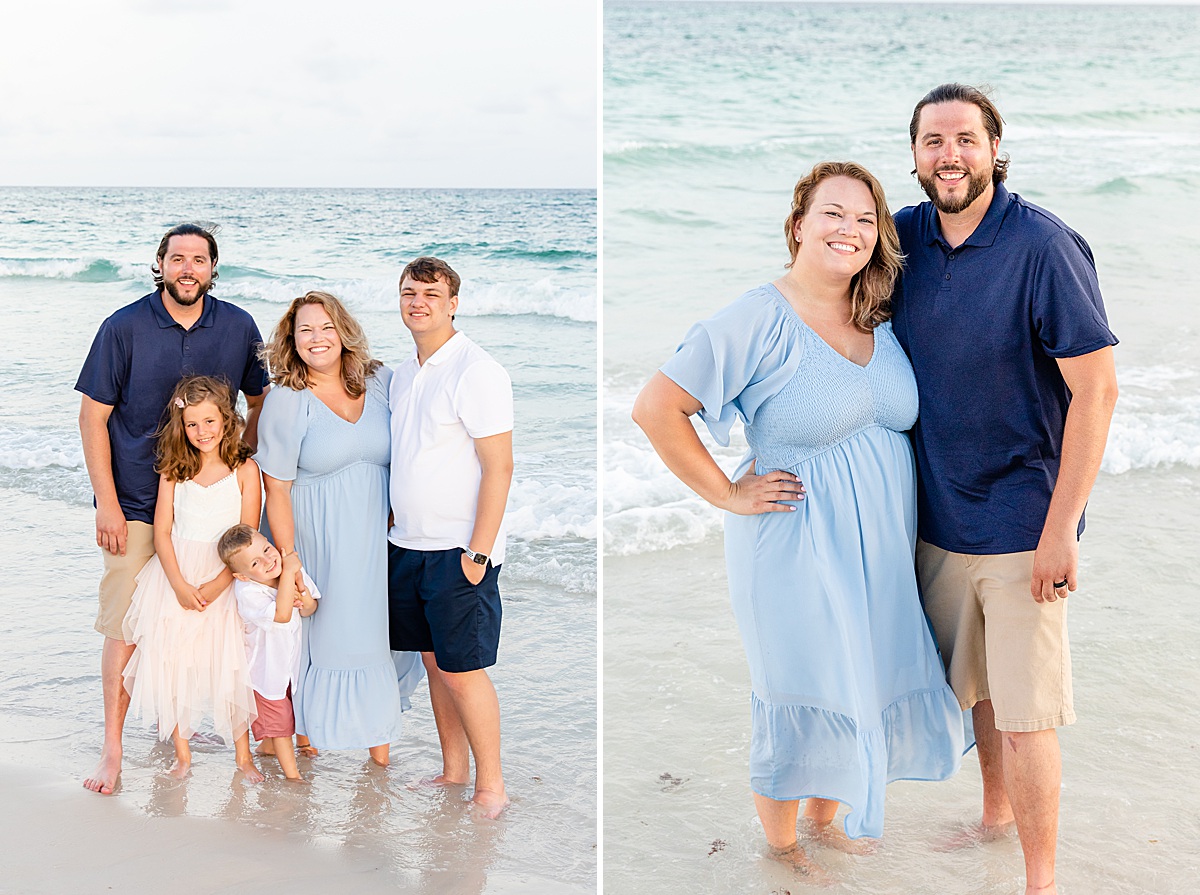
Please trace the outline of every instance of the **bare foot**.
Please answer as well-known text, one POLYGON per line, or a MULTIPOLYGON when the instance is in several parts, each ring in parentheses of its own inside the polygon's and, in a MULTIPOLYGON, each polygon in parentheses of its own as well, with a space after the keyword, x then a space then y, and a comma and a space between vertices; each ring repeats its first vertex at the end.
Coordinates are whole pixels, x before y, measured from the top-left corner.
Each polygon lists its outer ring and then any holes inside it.
POLYGON ((251 758, 237 760, 236 765, 239 771, 243 773, 247 782, 253 784, 261 783, 265 780, 265 776, 261 773, 251 758))
POLYGON ((169 769, 168 774, 173 777, 179 779, 183 779, 190 773, 191 763, 190 759, 185 759, 177 757, 171 768, 169 769))
POLYGON ((255 755, 274 757, 275 755, 274 745, 269 738, 258 744, 255 751, 255 755))
POLYGON ((370 747, 369 751, 370 759, 378 766, 386 768, 390 765, 390 744, 385 744, 378 746, 370 747))
POLYGON ((487 819, 496 819, 510 803, 504 791, 497 792, 484 789, 477 789, 471 799, 473 812, 487 819))
POLYGON ((850 839, 845 833, 843 828, 832 823, 820 824, 810 818, 801 818, 799 828, 802 835, 808 840, 816 844, 848 854, 859 856, 871 855, 877 852, 879 847, 879 840, 871 838, 850 839))
POLYGON ((90 791, 107 795, 114 792, 120 777, 122 754, 118 750, 115 754, 105 752, 91 775, 84 780, 82 785, 90 791))
POLYGON ((785 865, 808 878, 812 882, 823 885, 832 882, 826 871, 809 859, 803 848, 797 842, 785 848, 778 848, 768 845, 768 857, 785 865))
MULTIPOLYGON (((1016 829, 1015 821, 994 825, 986 825, 982 823, 974 823, 949 834, 932 846, 934 851, 944 853, 977 846, 991 842, 999 841, 1011 838, 1016 829)), ((1053 894, 1054 888, 1048 890, 1053 894)))
POLYGON ((319 750, 311 744, 307 737, 297 736, 296 741, 296 750, 297 754, 310 758, 316 758, 319 754, 319 750))
POLYGON ((1055 882, 1051 881, 1050 883, 1040 886, 1027 885, 1025 891, 1025 895, 1057 895, 1057 890, 1055 882))

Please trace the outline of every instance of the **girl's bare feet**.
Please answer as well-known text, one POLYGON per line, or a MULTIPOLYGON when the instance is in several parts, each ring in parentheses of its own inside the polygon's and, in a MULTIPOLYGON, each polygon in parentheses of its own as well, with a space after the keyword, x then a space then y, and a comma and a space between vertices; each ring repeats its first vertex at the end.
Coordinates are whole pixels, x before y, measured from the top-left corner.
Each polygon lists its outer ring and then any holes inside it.
POLYGON ((247 755, 238 759, 236 762, 237 769, 242 772, 247 782, 253 784, 261 783, 265 780, 265 776, 259 770, 251 757, 247 755))

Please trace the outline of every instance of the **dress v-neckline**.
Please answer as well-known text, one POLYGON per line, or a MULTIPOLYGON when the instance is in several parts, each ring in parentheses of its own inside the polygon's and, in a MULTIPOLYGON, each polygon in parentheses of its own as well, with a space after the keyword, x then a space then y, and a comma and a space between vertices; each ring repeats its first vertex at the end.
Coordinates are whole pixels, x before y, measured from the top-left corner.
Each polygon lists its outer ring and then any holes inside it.
POLYGON ((799 324, 814 337, 817 341, 840 359, 860 370, 867 370, 875 359, 878 347, 878 339, 877 330, 872 330, 872 354, 865 364, 860 364, 843 354, 827 342, 813 327, 806 323, 799 313, 783 293, 774 283, 769 283, 778 298, 799 324))
POLYGON ((339 420, 353 427, 359 423, 365 415, 367 404, 367 396, 365 391, 363 397, 363 404, 358 416, 355 420, 351 421, 342 416, 325 403, 323 399, 312 390, 308 389, 313 398, 318 401, 325 410, 339 420))

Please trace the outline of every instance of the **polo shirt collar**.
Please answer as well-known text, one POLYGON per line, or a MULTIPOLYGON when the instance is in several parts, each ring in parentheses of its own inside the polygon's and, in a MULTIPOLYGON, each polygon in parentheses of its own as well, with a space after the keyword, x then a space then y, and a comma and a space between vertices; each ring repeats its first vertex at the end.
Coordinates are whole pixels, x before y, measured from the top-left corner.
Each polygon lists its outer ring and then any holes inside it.
MULTIPOLYGON (((993 244, 1006 214, 1012 197, 1003 183, 995 183, 994 194, 987 212, 976 228, 963 244, 978 247, 987 247, 993 244)), ((925 224, 924 242, 929 245, 946 242, 941 231, 938 212, 931 202, 927 202, 929 212, 925 224)))
POLYGON ((455 331, 451 338, 426 360, 427 364, 437 365, 450 359, 460 351, 464 349, 466 345, 466 336, 460 331, 455 331))
MULTIPOLYGON (((167 311, 163 302, 163 290, 160 289, 148 296, 150 305, 156 321, 161 328, 169 328, 175 326, 181 326, 167 311)), ((206 294, 203 300, 204 304, 201 316, 193 326, 212 327, 213 319, 215 312, 215 300, 211 294, 206 294)))

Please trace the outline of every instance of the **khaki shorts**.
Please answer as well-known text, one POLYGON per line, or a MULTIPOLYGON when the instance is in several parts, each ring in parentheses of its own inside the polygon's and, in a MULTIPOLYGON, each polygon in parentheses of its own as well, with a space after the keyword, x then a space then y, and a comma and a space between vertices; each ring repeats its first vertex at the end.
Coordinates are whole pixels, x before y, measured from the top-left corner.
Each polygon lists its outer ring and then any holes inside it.
POLYGON ((136 587, 136 576, 154 554, 153 535, 153 525, 138 521, 129 521, 125 556, 115 555, 101 548, 104 565, 104 571, 99 588, 99 608, 94 628, 108 638, 124 641, 122 622, 131 604, 131 599, 136 587))
POLYGON ((1070 657, 1066 621, 1068 599, 1039 603, 1030 594, 1034 552, 974 556, 951 552, 918 540, 916 562, 923 600, 947 668, 947 678, 963 710, 982 700, 992 700, 996 729, 1021 732, 1045 730, 1074 722, 1070 657))

